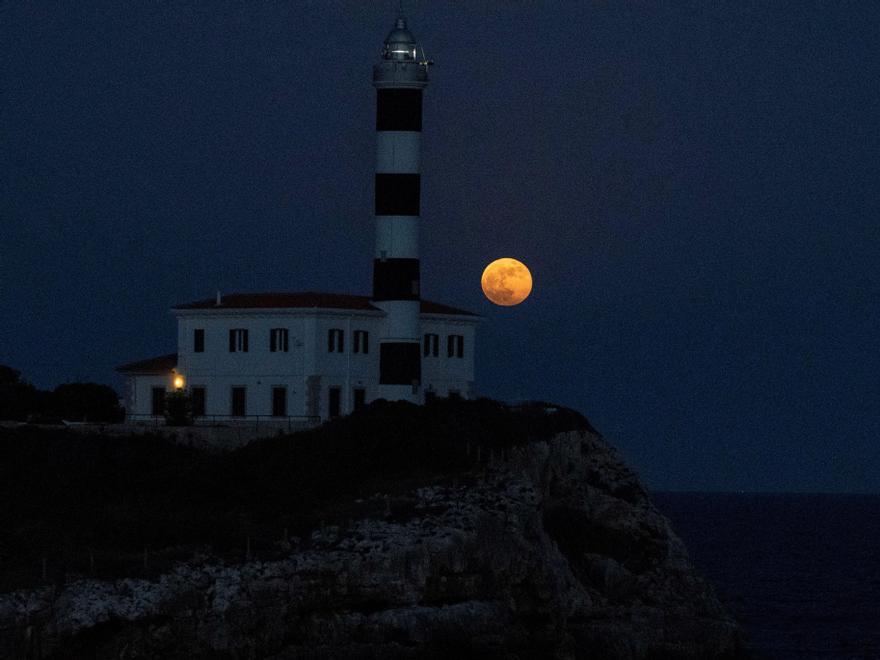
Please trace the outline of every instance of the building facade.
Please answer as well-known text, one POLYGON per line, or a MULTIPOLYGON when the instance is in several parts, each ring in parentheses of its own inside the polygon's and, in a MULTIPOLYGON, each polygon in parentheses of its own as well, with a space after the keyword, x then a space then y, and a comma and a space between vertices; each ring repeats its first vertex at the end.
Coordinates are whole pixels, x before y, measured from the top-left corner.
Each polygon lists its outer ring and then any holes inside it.
POLYGON ((470 312, 421 299, 419 252, 420 182, 420 148, 422 121, 422 94, 427 84, 428 62, 418 57, 419 49, 403 18, 399 18, 386 39, 379 63, 373 67, 373 84, 377 91, 375 199, 376 241, 372 296, 310 293, 235 294, 179 305, 172 309, 178 323, 177 353, 119 366, 126 381, 125 405, 130 419, 162 418, 166 392, 183 389, 190 393, 197 420, 265 418, 322 420, 349 413, 379 398, 423 403, 435 396, 473 396, 476 315, 470 312))

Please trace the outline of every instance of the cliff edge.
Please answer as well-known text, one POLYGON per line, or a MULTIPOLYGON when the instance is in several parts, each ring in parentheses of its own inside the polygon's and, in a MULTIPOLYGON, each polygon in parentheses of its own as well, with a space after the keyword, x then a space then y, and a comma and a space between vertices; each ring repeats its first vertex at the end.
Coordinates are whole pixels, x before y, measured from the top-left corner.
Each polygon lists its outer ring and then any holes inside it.
MULTIPOLYGON (((492 415, 504 415, 511 441, 481 427, 476 435, 467 431, 470 417, 485 419, 477 407, 445 428, 442 443, 423 438, 419 461, 432 454, 443 470, 419 470, 394 482, 404 487, 373 489, 333 509, 337 513, 298 536, 284 535, 270 556, 233 561, 216 556, 191 557, 154 576, 95 578, 73 575, 52 584, 22 588, 0 595, 0 657, 181 658, 321 658, 510 657, 601 658, 605 660, 742 658, 742 635, 706 583, 690 566, 685 548, 650 501, 639 480, 585 420, 572 424, 571 412, 544 407, 520 420, 517 412, 492 403, 492 415)), ((257 443, 228 458, 241 464, 254 463, 267 482, 293 464, 309 441, 339 450, 341 442, 379 443, 372 453, 394 450, 380 445, 390 415, 425 415, 390 403, 358 420, 341 422, 329 440, 319 430, 299 443, 296 436, 257 443)), ((434 416, 453 415, 452 406, 490 405, 464 402, 435 410, 434 416)), ((362 455, 354 451, 355 472, 362 455)))

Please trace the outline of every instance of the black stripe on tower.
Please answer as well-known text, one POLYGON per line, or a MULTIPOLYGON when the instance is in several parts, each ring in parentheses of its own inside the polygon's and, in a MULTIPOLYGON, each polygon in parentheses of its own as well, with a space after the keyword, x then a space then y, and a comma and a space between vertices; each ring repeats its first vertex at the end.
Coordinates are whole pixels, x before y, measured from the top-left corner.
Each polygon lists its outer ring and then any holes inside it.
POLYGON ((419 260, 410 258, 388 258, 374 260, 373 277, 373 300, 420 300, 420 275, 419 260))
POLYGON ((404 173, 376 173, 375 178, 375 215, 401 215, 418 216, 420 212, 420 174, 404 173))
POLYGON ((377 131, 422 131, 422 89, 377 89, 377 112, 376 127, 377 131))
POLYGON ((380 344, 380 385, 408 385, 421 382, 420 343, 404 342, 389 342, 380 344))

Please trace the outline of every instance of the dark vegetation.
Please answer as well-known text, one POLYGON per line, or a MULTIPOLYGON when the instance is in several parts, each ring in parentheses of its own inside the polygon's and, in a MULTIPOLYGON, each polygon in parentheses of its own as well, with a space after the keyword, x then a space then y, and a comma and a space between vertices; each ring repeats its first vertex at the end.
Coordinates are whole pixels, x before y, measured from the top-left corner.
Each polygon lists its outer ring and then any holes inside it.
POLYGON ((117 393, 109 386, 93 383, 68 383, 60 385, 53 391, 41 390, 22 379, 19 371, 5 365, 0 365, 0 420, 28 421, 52 423, 58 423, 62 421, 117 422, 123 420, 124 412, 119 405, 117 393))
POLYGON ((45 581, 60 581, 81 575, 112 576, 154 574, 168 569, 174 561, 209 555, 238 562, 249 555, 268 559, 288 549, 288 539, 298 535, 307 546, 310 531, 322 525, 345 525, 348 519, 390 508, 393 515, 406 515, 408 504, 404 494, 414 487, 444 479, 466 480, 484 467, 492 455, 568 430, 593 429, 584 417, 571 410, 538 402, 514 407, 486 399, 474 401, 440 399, 425 406, 377 401, 362 411, 305 432, 258 441, 230 453, 205 453, 156 436, 107 437, 25 426, 0 431, 0 592, 45 581), (370 499, 377 492, 389 497, 370 499))
POLYGON ((192 397, 184 390, 166 393, 165 402, 165 417, 167 426, 188 426, 193 424, 193 414, 192 397))

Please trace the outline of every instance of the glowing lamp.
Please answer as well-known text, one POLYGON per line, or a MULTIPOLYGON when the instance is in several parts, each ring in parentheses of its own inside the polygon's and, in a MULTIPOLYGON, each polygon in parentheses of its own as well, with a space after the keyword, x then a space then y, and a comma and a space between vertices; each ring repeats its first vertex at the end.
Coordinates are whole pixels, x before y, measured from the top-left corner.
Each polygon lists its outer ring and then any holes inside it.
POLYGON ((181 374, 176 374, 173 379, 173 385, 176 390, 183 390, 185 383, 185 377, 181 374))

